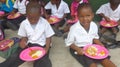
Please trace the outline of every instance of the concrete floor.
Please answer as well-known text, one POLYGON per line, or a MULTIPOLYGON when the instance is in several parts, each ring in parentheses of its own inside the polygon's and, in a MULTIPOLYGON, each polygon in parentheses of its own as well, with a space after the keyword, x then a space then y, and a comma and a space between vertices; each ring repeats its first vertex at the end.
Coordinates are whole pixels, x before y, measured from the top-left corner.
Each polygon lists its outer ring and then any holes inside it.
MULTIPOLYGON (((52 39, 53 43, 52 41, 53 44, 50 51, 50 58, 52 62, 52 64, 53 66, 51 67, 82 67, 70 54, 68 49, 70 48, 66 47, 65 48, 65 44, 64 41, 62 37, 53 37, 53 41, 52 39)), ((120 52, 120 48, 117 48, 113 49, 109 49, 110 54, 109 52, 110 56, 111 54, 111 61, 113 61, 117 67, 120 67, 120 56, 119 58, 120 52)), ((16 35, 17 31, 7 30, 5 30, 7 38, 14 36, 18 36, 16 35), (11 34, 12 33, 14 34, 11 34)), ((32 62, 25 62, 25 63, 19 66, 20 67, 33 67, 32 64, 32 62)), ((4 61, 5 59, 0 57, 0 62, 4 61)), ((120 39, 120 35, 117 39, 118 41, 120 39)), ((102 67, 99 63, 98 66, 98 67, 102 67)))

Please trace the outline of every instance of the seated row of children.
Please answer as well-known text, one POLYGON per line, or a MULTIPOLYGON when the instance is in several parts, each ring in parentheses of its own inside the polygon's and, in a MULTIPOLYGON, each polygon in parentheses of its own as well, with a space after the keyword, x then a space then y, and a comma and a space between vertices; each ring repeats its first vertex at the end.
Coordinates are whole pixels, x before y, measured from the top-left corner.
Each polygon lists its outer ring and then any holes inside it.
MULTIPOLYGON (((0 10, 4 11, 6 14, 2 16, 0 16, 3 20, 3 16, 5 20, 1 22, 2 26, 6 28, 7 27, 12 28, 10 29, 17 30, 19 28, 19 24, 22 23, 20 22, 24 20, 26 16, 26 11, 25 13, 26 9, 26 7, 27 3, 31 0, 15 0, 17 1, 9 0, 1 0, 2 4, 1 8, 0 10), (16 12, 17 14, 17 12, 21 14, 21 16, 17 18, 13 19, 9 19, 6 17, 10 14, 14 15, 16 12)), ((45 3, 41 0, 34 0, 38 2, 42 5, 42 7, 43 11, 42 9, 43 16, 47 19, 51 16, 57 16, 60 20, 58 23, 54 24, 52 24, 54 30, 56 34, 56 36, 61 36, 62 34, 59 29, 59 27, 63 26, 65 23, 65 19, 70 12, 69 8, 67 3, 66 3, 62 0, 50 0, 50 2, 48 2, 45 6, 45 3)), ((77 4, 78 2, 77 6, 78 5, 80 1, 81 4, 83 1, 87 1, 85 0, 74 0, 77 4)))
MULTIPOLYGON (((40 59, 35 60, 33 64, 33 67, 52 67, 51 61, 50 61, 49 57, 49 53, 51 41, 51 37, 55 34, 52 28, 46 19, 42 18, 41 15, 41 11, 40 9, 41 7, 38 2, 32 2, 34 1, 30 2, 26 5, 26 16, 27 18, 23 21, 22 22, 18 31, 18 35, 22 37, 21 38, 18 49, 15 53, 5 60, 4 62, 0 63, 0 67, 17 67, 26 61, 24 61, 19 58, 19 53, 20 55, 21 51, 29 47, 35 46, 39 46, 44 48, 46 52, 45 56, 40 59)), ((83 67, 97 67, 96 61, 97 62, 101 63, 104 67, 116 67, 114 63, 110 61, 109 56, 103 59, 99 60, 95 60, 88 57, 83 54, 83 52, 84 52, 82 48, 88 44, 92 44, 94 43, 99 45, 103 47, 105 46, 100 42, 98 34, 98 28, 96 24, 92 21, 94 17, 94 13, 93 13, 92 9, 89 4, 85 3, 81 3, 83 4, 78 5, 77 13, 78 21, 73 25, 72 25, 68 34, 68 36, 66 40, 66 45, 70 47, 70 51, 71 55, 83 65, 83 67), (77 54, 74 53, 76 50, 77 54)))
MULTIPOLYGON (((71 14, 71 19, 74 20, 78 19, 77 16, 77 8, 80 3, 88 3, 88 1, 86 0, 73 0, 73 2, 71 4, 70 11, 68 6, 67 2, 66 4, 63 0, 50 0, 50 2, 49 2, 45 5, 44 1, 40 0, 34 0, 40 3, 42 7, 40 8, 42 9, 41 13, 43 17, 47 19, 51 16, 56 16, 61 20, 58 23, 52 24, 51 25, 54 31, 56 36, 62 36, 64 33, 69 31, 70 26, 74 24, 75 23, 66 23, 66 19, 69 13, 71 14), (63 26, 65 23, 66 25, 63 30, 59 29, 59 28, 63 26)), ((27 3, 31 0, 16 0, 14 3, 14 0, 1 0, 2 4, 3 2, 3 7, 2 5, 1 10, 5 11, 6 14, 2 16, 0 16, 0 18, 2 18, 0 23, 3 28, 7 28, 6 27, 10 28, 14 30, 17 30, 18 29, 20 24, 26 17, 26 7, 27 3), (7 19, 7 16, 10 14, 14 15, 17 11, 18 12, 22 15, 20 17, 13 19, 7 19)), ((107 21, 109 21, 114 20, 119 22, 119 12, 120 14, 119 9, 120 9, 119 7, 119 3, 118 1, 120 0, 110 0, 110 2, 105 5, 104 5, 99 9, 97 10, 96 14, 98 14, 102 17, 107 21), (109 8, 109 12, 108 10, 109 8)), ((99 33, 100 35, 104 34, 104 32, 108 29, 114 30, 113 31, 113 33, 115 36, 117 32, 118 34, 119 29, 116 27, 110 28, 106 28, 101 26, 102 28, 99 33)), ((112 45, 112 47, 116 47, 118 45, 112 45)))

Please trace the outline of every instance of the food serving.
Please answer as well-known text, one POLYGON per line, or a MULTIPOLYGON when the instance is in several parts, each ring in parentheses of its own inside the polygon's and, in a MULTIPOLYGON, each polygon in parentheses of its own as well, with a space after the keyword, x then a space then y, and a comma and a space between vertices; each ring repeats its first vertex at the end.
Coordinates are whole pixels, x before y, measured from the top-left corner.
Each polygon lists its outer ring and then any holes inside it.
POLYGON ((104 20, 103 19, 100 23, 101 26, 106 27, 114 27, 118 25, 118 23, 113 20, 112 20, 109 22, 108 22, 104 20))
POLYGON ((30 47, 26 49, 25 49, 21 52, 19 57, 20 57, 21 60, 26 61, 33 61, 39 59, 40 59, 45 55, 45 51, 44 48, 36 46, 32 47, 30 47))
POLYGON ((60 19, 55 16, 51 16, 48 20, 48 21, 50 24, 54 24, 60 21, 60 19))
POLYGON ((91 58, 96 59, 101 59, 105 58, 109 55, 108 51, 105 47, 98 45, 94 44, 92 45, 88 45, 83 48, 84 52, 85 55, 91 58))
POLYGON ((38 58, 42 53, 42 51, 38 50, 32 50, 29 54, 33 59, 38 58))
POLYGON ((8 15, 8 17, 6 18, 10 19, 14 19, 19 17, 20 15, 20 13, 17 13, 13 14, 8 15))

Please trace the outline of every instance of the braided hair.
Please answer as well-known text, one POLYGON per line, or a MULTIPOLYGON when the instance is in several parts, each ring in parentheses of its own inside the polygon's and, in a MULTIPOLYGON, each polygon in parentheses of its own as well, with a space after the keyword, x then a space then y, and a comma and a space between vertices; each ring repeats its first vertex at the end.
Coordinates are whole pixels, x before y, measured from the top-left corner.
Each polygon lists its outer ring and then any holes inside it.
POLYGON ((90 4, 88 3, 83 3, 79 4, 79 5, 77 9, 78 14, 80 13, 78 12, 84 8, 89 8, 92 12, 92 8, 90 4))

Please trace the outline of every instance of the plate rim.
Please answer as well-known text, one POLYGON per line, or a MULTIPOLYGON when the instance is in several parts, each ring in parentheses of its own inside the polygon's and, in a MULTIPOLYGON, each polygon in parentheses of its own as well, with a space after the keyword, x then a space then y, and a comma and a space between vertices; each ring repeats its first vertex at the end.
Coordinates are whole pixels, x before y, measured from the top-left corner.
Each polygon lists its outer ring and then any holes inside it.
POLYGON ((103 59, 109 56, 109 52, 106 48, 101 46, 97 44, 88 44, 90 45, 86 45, 83 49, 85 51, 87 47, 92 46, 97 46, 101 47, 105 50, 107 54, 103 57, 99 58, 91 56, 84 52, 84 55, 90 58, 97 59, 103 59))
MULTIPOLYGON (((102 24, 107 21, 103 20, 99 22, 101 23, 100 24, 101 26, 109 28, 114 27, 118 25, 117 21, 116 24, 112 26, 106 26, 102 24)), ((114 20, 111 21, 116 22, 114 20)))
POLYGON ((7 16, 7 19, 15 19, 21 16, 21 14, 19 13, 16 14, 20 14, 18 16, 13 18, 8 18, 12 15, 11 14, 7 16))
POLYGON ((51 23, 48 21, 50 24, 54 24, 59 22, 61 20, 56 16, 50 16, 50 18, 49 19, 53 17, 57 19, 59 21, 51 23))
POLYGON ((19 56, 21 60, 26 61, 33 61, 39 59, 41 59, 46 53, 43 47, 35 46, 27 48, 22 51, 21 51, 19 56), (40 57, 35 59, 31 59, 27 60, 28 59, 23 59, 22 54, 27 50, 29 50, 29 48, 37 48, 41 49, 43 54, 42 53, 42 57, 41 55, 40 57))

